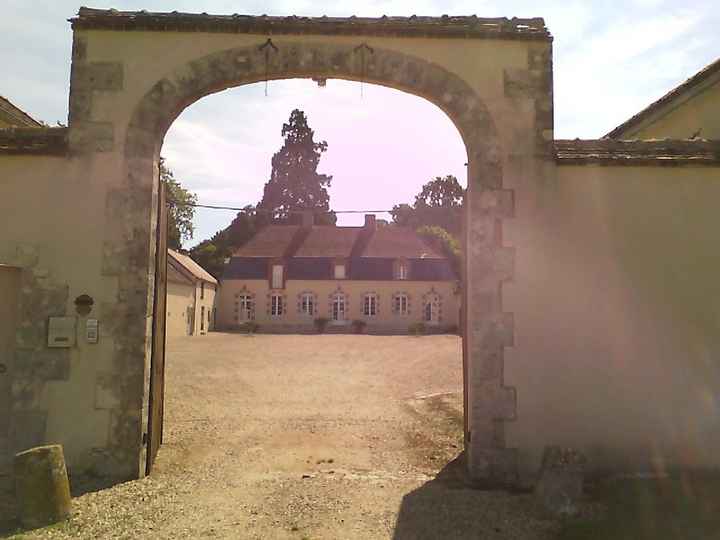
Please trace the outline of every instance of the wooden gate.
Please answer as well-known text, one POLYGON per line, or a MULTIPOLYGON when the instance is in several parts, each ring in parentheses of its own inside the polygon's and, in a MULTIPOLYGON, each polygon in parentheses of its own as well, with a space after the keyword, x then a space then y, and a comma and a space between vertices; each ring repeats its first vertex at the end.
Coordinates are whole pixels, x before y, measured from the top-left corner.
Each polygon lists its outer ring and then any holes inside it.
POLYGON ((147 444, 146 475, 151 472, 157 453, 162 442, 164 409, 164 392, 166 321, 167 269, 167 214, 166 193, 164 184, 160 183, 157 218, 155 281, 152 334, 152 346, 149 397, 149 410, 147 444))

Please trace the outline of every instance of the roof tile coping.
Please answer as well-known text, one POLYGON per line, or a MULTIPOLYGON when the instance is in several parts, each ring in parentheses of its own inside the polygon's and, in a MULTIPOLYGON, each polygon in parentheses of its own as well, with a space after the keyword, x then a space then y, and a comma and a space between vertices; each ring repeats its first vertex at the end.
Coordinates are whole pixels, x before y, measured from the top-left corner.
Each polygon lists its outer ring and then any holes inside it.
POLYGON ((615 140, 606 138, 593 140, 558 140, 554 141, 557 163, 561 165, 579 165, 595 163, 609 165, 703 165, 720 166, 720 140, 692 139, 615 140))
POLYGON ((364 35, 410 37, 471 38, 553 40, 542 17, 520 18, 512 17, 484 18, 476 16, 449 16, 433 17, 413 15, 409 17, 384 16, 377 18, 350 16, 352 17, 257 16, 236 14, 230 15, 217 15, 174 12, 120 11, 113 9, 99 9, 80 7, 77 17, 69 19, 73 29, 139 30, 152 31, 193 31, 278 34, 364 35))
POLYGON ((33 154, 66 155, 68 151, 68 128, 64 127, 13 127, 9 128, 0 128, 0 154, 33 154))

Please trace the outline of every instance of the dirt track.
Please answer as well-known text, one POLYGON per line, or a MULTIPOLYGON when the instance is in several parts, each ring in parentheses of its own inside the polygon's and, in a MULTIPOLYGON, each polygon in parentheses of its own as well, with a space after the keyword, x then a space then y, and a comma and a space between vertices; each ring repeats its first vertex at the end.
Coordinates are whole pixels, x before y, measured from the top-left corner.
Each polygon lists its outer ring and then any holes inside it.
POLYGON ((551 538, 556 524, 538 519, 527 496, 469 490, 453 479, 454 467, 445 467, 460 453, 462 416, 460 340, 454 336, 401 337, 343 336, 255 336, 212 334, 203 337, 183 338, 168 343, 165 440, 153 476, 74 499, 75 516, 67 524, 23 536, 63 538, 290 538, 294 539, 551 538))

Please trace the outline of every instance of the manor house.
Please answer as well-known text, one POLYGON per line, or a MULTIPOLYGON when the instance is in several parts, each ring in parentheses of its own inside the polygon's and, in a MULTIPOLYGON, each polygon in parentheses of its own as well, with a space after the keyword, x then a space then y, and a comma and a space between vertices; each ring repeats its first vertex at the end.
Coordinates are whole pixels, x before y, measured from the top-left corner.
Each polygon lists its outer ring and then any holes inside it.
POLYGON ((327 322, 327 331, 348 331, 361 328, 370 333, 403 333, 421 321, 427 331, 456 331, 459 324, 459 280, 449 260, 425 243, 412 229, 378 222, 374 215, 366 215, 364 227, 343 227, 313 224, 311 214, 305 214, 301 225, 268 225, 245 245, 237 250, 226 266, 218 295, 217 327, 221 329, 237 329, 250 320, 256 322, 261 332, 313 332, 318 322, 327 322))

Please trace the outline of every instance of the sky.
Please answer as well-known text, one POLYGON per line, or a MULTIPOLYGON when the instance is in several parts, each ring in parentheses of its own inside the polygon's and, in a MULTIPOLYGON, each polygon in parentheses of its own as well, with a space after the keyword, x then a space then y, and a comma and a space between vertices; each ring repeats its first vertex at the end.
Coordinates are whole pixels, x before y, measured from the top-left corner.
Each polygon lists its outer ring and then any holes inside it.
MULTIPOLYGON (((399 203, 411 202, 425 181, 452 173, 464 184, 466 155, 461 138, 449 119, 436 107, 423 99, 379 86, 332 80, 323 89, 307 79, 269 82, 253 84, 207 96, 186 109, 169 129, 162 152, 175 176, 204 203, 242 207, 260 201, 263 185, 269 177, 271 156, 282 146, 281 127, 295 107, 305 111, 317 140, 326 140, 329 146, 320 163, 319 171, 333 176, 330 198, 333 210, 386 210, 399 203)), ((125 0, 103 3, 99 0, 90 7, 133 10, 314 16, 457 15, 543 17, 554 39, 555 138, 599 138, 720 56, 720 11, 715 0, 453 0, 445 1, 423 0, 330 2, 319 0, 185 1, 125 0)), ((64 0, 2 0, 4 16, 0 17, 0 50, 6 51, 0 83, 0 93, 32 116, 50 125, 67 122, 71 32, 67 19, 76 13, 80 3, 64 0)), ((184 244, 189 247, 229 224, 234 212, 197 209, 195 237, 184 244)), ((342 216, 340 225, 359 224, 363 216, 342 216)))

